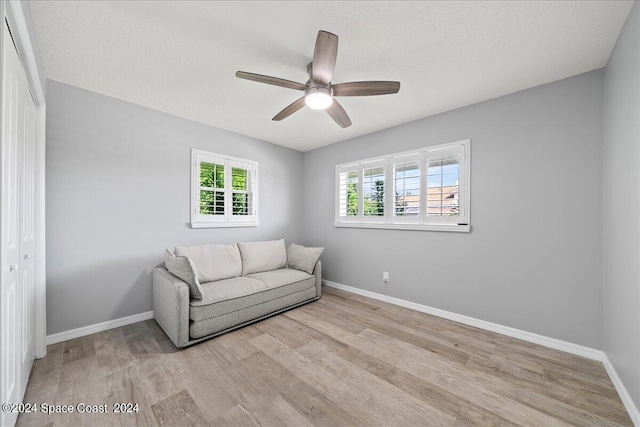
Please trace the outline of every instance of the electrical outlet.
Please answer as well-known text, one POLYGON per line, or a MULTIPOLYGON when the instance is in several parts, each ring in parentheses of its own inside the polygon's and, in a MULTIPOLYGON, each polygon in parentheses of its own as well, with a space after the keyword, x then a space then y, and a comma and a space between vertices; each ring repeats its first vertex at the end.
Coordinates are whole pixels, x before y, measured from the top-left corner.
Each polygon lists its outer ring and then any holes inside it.
POLYGON ((388 283, 389 281, 389 272, 383 272, 383 281, 384 283, 388 283))

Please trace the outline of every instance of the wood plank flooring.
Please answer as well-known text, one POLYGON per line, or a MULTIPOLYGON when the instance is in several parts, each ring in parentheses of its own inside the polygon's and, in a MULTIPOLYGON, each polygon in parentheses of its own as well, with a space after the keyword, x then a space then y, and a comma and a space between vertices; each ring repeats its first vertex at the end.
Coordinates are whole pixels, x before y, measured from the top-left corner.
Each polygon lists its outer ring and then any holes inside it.
POLYGON ((110 413, 114 403, 138 403, 138 413, 20 414, 17 426, 152 426, 156 425, 177 426, 435 426, 629 426, 633 425, 601 363, 334 289, 324 288, 323 299, 183 350, 176 349, 153 319, 50 346, 47 357, 35 362, 24 402, 55 405, 106 404, 110 413))

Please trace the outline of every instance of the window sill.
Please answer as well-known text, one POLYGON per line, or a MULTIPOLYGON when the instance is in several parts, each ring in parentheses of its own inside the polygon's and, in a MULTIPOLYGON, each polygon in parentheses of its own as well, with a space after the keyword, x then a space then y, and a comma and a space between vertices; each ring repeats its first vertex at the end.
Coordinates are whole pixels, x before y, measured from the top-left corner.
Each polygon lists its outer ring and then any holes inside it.
POLYGON ((398 224, 376 223, 358 223, 338 222, 334 222, 334 227, 341 228, 355 228, 378 229, 405 230, 426 231, 462 232, 467 233, 471 231, 471 225, 438 224, 431 224, 427 225, 423 224, 398 224))
POLYGON ((190 222, 191 228, 223 228, 246 227, 257 227, 260 223, 256 221, 257 222, 235 222, 231 223, 227 222, 213 223, 199 222, 190 222))

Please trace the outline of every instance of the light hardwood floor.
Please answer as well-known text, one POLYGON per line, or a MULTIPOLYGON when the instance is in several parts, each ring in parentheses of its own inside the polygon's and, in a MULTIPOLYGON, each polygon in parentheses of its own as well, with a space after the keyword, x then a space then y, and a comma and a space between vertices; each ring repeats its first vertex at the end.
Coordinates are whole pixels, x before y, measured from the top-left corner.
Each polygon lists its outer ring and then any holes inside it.
POLYGON ((95 404, 138 403, 140 412, 128 414, 21 414, 18 426, 123 425, 188 425, 307 426, 312 425, 455 426, 496 425, 547 426, 573 425, 614 426, 633 425, 601 363, 334 289, 324 288, 323 299, 183 350, 176 349, 153 319, 50 346, 47 357, 35 363, 24 402, 60 404, 95 404))

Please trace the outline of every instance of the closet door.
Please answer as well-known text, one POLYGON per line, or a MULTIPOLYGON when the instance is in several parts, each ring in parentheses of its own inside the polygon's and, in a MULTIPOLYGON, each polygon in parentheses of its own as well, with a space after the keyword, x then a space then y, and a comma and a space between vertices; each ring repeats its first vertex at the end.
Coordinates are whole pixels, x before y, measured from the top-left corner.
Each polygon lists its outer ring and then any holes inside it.
MULTIPOLYGON (((1 382, 0 396, 3 403, 21 402, 34 358, 34 214, 35 122, 35 106, 30 94, 27 79, 5 22, 3 49, 3 123, 1 173, 2 186, 1 197, 2 208, 1 223, 2 253, 2 269, 0 319, 1 348, 0 356, 1 382)), ((3 412, 0 424, 12 425, 17 415, 3 412)))
POLYGON ((22 376, 21 381, 22 388, 25 390, 34 358, 34 333, 35 313, 34 308, 35 295, 34 290, 35 268, 34 259, 35 243, 35 156, 36 134, 35 130, 36 116, 36 108, 29 90, 26 78, 23 72, 23 81, 20 87, 21 92, 20 99, 20 116, 18 132, 18 142, 19 186, 18 197, 19 211, 18 215, 20 252, 19 257, 19 288, 21 317, 20 358, 22 376))

